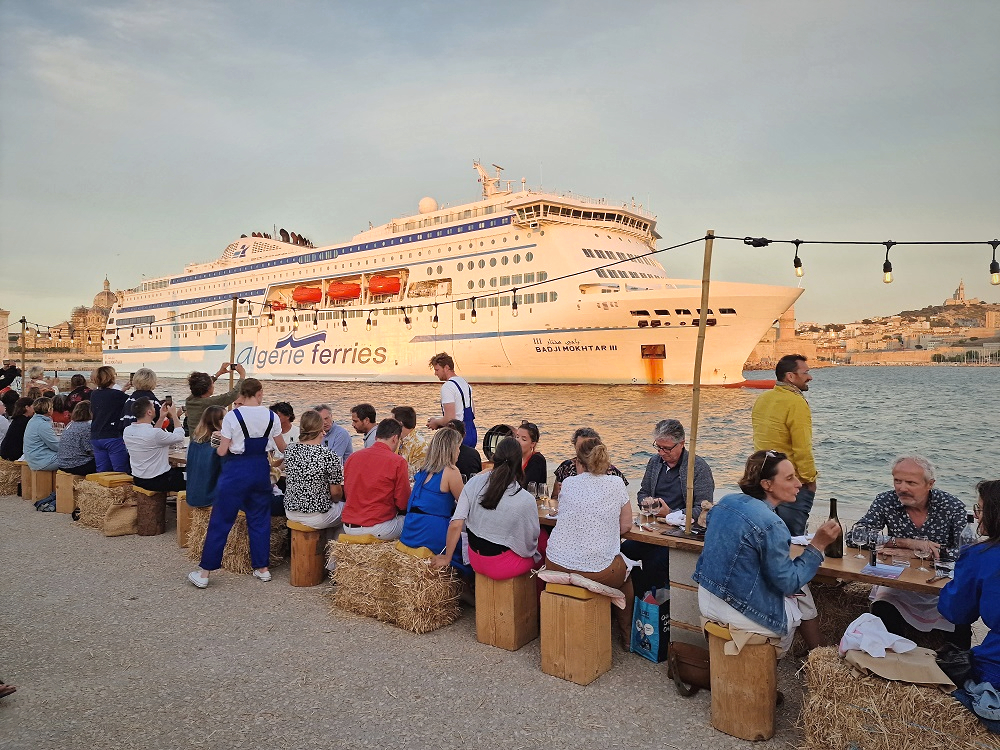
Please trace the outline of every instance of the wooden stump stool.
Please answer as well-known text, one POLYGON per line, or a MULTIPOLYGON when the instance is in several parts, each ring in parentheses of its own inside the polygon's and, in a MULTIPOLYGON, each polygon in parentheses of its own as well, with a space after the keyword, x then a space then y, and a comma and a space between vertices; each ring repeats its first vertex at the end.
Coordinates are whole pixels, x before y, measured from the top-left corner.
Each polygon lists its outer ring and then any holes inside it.
POLYGON ((20 496, 27 501, 34 501, 32 486, 31 470, 26 461, 18 461, 14 463, 19 464, 21 473, 20 484, 21 489, 20 496))
POLYGON ((776 674, 777 654, 775 647, 769 643, 747 644, 735 655, 726 655, 725 644, 732 639, 728 628, 709 621, 705 626, 709 642, 712 703, 711 708, 711 720, 714 728, 729 735, 749 741, 767 740, 774 736, 777 690, 777 678, 776 674))
POLYGON ((610 669, 612 665, 611 642, 611 614, 609 600, 605 597, 576 586, 548 583, 541 597, 541 667, 543 672, 585 686, 610 669))
POLYGON ((325 555, 324 530, 319 530, 288 519, 287 525, 291 532, 291 559, 290 582, 293 587, 307 587, 321 584, 325 577, 325 555))
POLYGON ((538 595, 535 582, 528 573, 511 579, 497 581, 477 573, 475 590, 476 604, 476 633, 478 642, 512 651, 516 651, 539 636, 539 620, 538 595))
POLYGON ((188 547, 188 534, 191 523, 191 510, 186 501, 186 492, 182 491, 177 494, 176 506, 177 526, 177 540, 179 547, 184 548, 188 547))
POLYGON ((56 471, 31 470, 32 496, 32 501, 36 501, 44 498, 50 495, 55 489, 55 479, 56 471))
POLYGON ((84 481, 84 477, 59 470, 56 474, 56 512, 72 514, 76 507, 75 490, 78 483, 84 481))
POLYGON ((137 535, 144 536, 153 536, 165 533, 166 527, 166 493, 148 490, 134 485, 132 489, 137 505, 137 514, 138 520, 137 535))

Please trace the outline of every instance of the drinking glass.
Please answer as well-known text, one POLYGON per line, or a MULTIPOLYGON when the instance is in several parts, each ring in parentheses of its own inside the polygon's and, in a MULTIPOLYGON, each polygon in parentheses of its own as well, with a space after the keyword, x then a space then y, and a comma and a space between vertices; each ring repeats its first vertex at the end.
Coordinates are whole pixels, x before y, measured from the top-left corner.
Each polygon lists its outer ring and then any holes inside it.
POLYGON ((531 495, 535 497, 537 503, 538 497, 538 493, 537 482, 528 482, 527 486, 527 490, 531 495))
POLYGON ((537 487, 541 504, 541 509, 546 511, 550 509, 549 489, 547 483, 537 483, 537 487))
POLYGON ((653 530, 656 528, 647 523, 652 511, 650 506, 650 502, 647 498, 638 503, 640 516, 647 520, 640 524, 640 528, 644 530, 653 530))
POLYGON ((854 558, 864 559, 866 557, 862 552, 867 542, 868 529, 863 524, 857 523, 852 527, 849 537, 853 547, 856 547, 858 551, 854 558))
MULTIPOLYGON (((922 546, 913 550, 914 555, 921 561, 917 571, 930 572, 930 569, 924 566, 924 562, 931 556, 930 548, 922 546)), ((924 541, 928 541, 926 536, 913 537, 914 540, 919 542, 924 541)))

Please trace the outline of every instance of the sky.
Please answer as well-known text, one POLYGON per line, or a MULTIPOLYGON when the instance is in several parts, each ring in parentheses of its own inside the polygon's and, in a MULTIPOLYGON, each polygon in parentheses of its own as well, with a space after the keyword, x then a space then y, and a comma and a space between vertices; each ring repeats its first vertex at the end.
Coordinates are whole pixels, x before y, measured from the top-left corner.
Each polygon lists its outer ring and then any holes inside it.
MULTIPOLYGON (((479 198, 473 159, 505 166, 504 176, 532 186, 642 204, 656 214, 661 248, 702 236, 708 228, 720 235, 801 239, 806 291, 795 308, 800 321, 843 322, 941 303, 964 278, 968 296, 1000 303, 1000 288, 989 285, 990 240, 1000 235, 1000 7, 994 0, 943 3, 918 0, 589 2, 334 2, 329 0, 120 2, 1 0, 0 10, 0 307, 46 325, 60 322, 99 291, 106 274, 115 290, 216 258, 239 234, 285 226, 323 245, 345 241, 368 226, 411 214, 425 194, 452 205, 479 198), (976 241, 981 245, 893 247, 894 284, 881 283, 884 247, 809 245, 808 240, 976 241)), ((790 245, 749 248, 739 241, 715 242, 712 278, 795 285, 790 245)), ((699 245, 659 255, 672 277, 699 278, 703 254, 699 245)))

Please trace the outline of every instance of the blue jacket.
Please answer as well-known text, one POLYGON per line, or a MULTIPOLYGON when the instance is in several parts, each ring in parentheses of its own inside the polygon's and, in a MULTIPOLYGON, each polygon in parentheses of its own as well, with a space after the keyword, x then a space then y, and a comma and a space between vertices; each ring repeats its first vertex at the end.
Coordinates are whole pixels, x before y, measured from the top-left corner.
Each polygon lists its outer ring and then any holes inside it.
POLYGON ((979 543, 963 550, 955 566, 954 578, 945 585, 939 597, 938 610, 949 621, 956 624, 971 624, 981 617, 990 630, 982 644, 973 648, 973 665, 979 682, 990 682, 995 686, 1000 685, 1000 546, 988 543, 979 543))
POLYGON ((726 495, 710 512, 703 552, 699 558, 693 578, 697 583, 747 617, 775 633, 786 634, 788 629, 783 598, 797 592, 813 578, 824 557, 815 547, 807 546, 804 553, 796 559, 790 558, 790 534, 784 522, 766 502, 740 493, 726 495))
POLYGON ((25 459, 32 470, 43 469, 50 466, 57 461, 58 455, 59 440, 55 434, 51 418, 47 415, 35 414, 29 421, 24 433, 24 453, 25 459))

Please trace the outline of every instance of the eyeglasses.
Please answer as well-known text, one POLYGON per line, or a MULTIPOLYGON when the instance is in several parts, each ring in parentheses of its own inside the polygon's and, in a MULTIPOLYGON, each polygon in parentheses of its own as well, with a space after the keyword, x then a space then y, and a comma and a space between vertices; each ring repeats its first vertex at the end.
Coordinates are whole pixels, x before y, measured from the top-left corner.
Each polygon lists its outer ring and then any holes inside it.
POLYGON ((973 506, 974 515, 975 514, 980 514, 982 511, 982 507, 979 503, 973 506))
POLYGON ((669 446, 662 446, 654 442, 652 444, 655 449, 658 453, 669 453, 673 451, 678 445, 683 445, 683 441, 679 441, 669 446))

